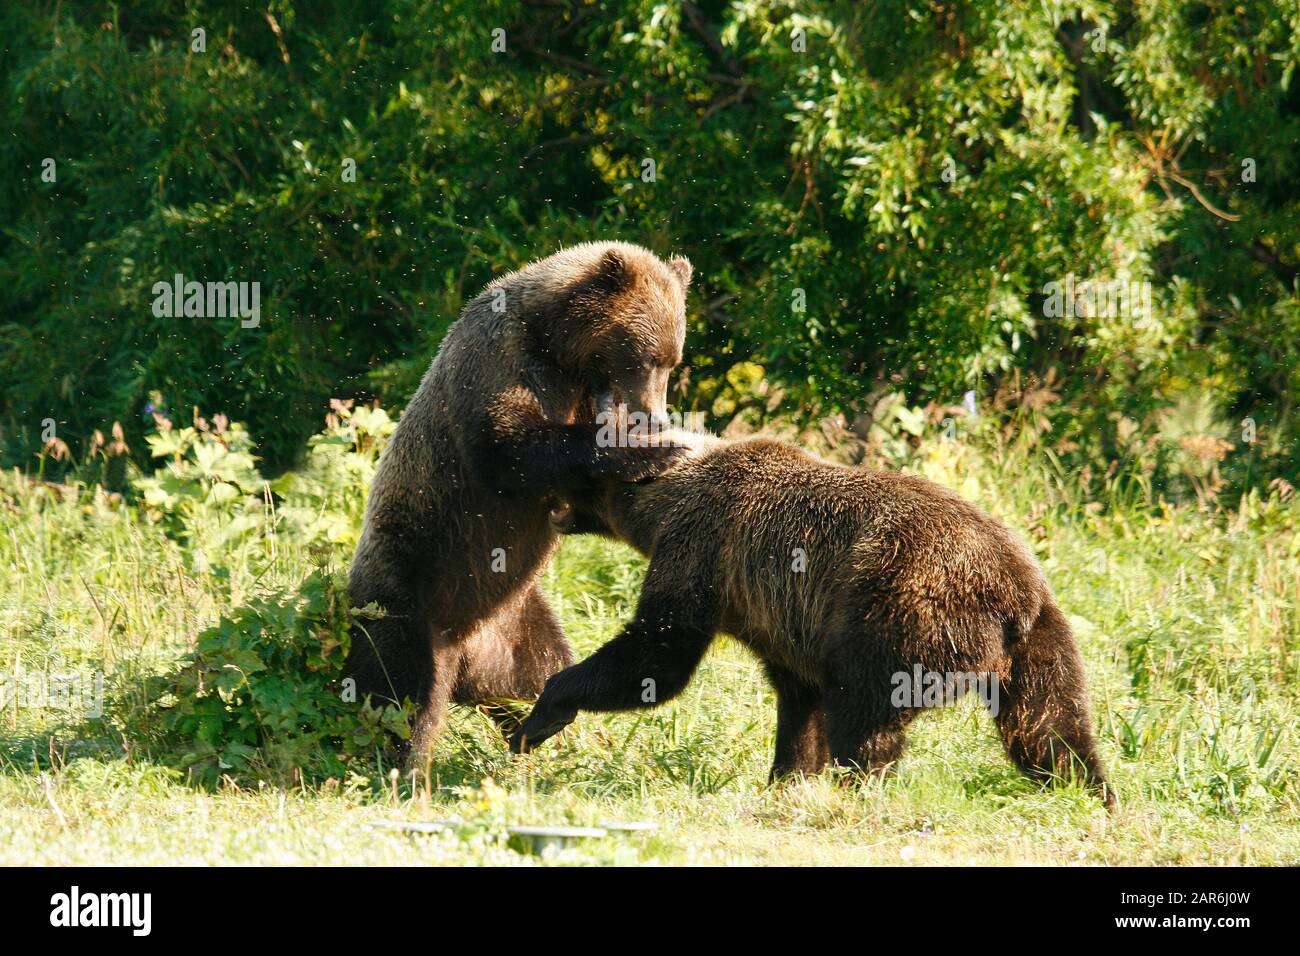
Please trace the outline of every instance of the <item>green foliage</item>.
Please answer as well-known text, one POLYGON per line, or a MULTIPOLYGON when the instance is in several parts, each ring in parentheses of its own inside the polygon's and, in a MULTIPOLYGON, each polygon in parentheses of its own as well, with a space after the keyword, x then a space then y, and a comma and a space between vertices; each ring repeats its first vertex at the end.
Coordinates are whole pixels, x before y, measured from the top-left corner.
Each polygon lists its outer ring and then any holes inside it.
POLYGON ((323 542, 350 555, 358 541, 364 515, 365 494, 373 478, 380 453, 397 425, 380 406, 355 408, 352 401, 332 400, 325 430, 309 439, 307 460, 300 470, 286 474, 271 484, 272 489, 283 502, 279 511, 285 525, 310 542, 323 542))
POLYGON ((1108 464, 1120 418, 1142 423, 1194 393, 1207 392, 1224 421, 1255 421, 1259 441, 1220 469, 1234 487, 1296 473, 1300 276, 1300 87, 1300 12, 1291 0, 997 3, 986 0, 841 0, 663 3, 658 0, 277 2, 269 12, 218 2, 146 1, 113 11, 79 0, 34 13, 15 7, 0 14, 1 114, 12 133, 0 145, 0 281, 8 296, 0 327, 0 443, 9 461, 28 461, 47 416, 74 446, 116 418, 138 457, 152 389, 175 408, 201 406, 250 423, 272 474, 295 460, 330 394, 405 401, 463 299, 495 274, 574 241, 615 236, 689 254, 697 265, 683 403, 715 417, 862 412, 884 384, 915 407, 1057 368, 1078 466, 1108 464), (194 281, 260 281, 263 321, 251 330, 234 320, 154 317, 151 285, 179 273, 194 281), (1069 276, 1151 283, 1150 315, 1044 315, 1045 285, 1069 276), (764 368, 771 395, 737 392, 731 369, 764 368), (206 51, 191 50, 191 29, 206 29, 206 51), (41 179, 45 158, 57 161, 56 182, 41 179), (491 52, 495 27, 505 30, 506 51, 491 52), (646 157, 657 164, 653 183, 641 178, 646 157))
MULTIPOLYGON (((371 757, 408 733, 408 710, 394 706, 374 707, 347 697, 338 682, 355 622, 382 611, 349 609, 343 576, 320 568, 303 578, 299 563, 285 582, 270 586, 253 583, 253 596, 202 631, 181 664, 148 681, 144 697, 127 692, 114 709, 126 739, 146 744, 208 785, 225 775, 238 780, 254 773, 285 778, 292 774, 314 777, 338 776, 355 756, 371 757)), ((155 415, 155 430, 144 437, 153 457, 163 463, 151 476, 133 476, 131 487, 142 523, 159 526, 178 546, 186 567, 233 599, 243 572, 257 567, 259 578, 278 569, 286 551, 321 561, 345 559, 357 542, 366 495, 379 455, 396 425, 382 409, 335 400, 324 430, 311 438, 304 468, 267 484, 257 470, 253 440, 243 425, 215 415, 211 424, 195 412, 194 424, 180 429, 162 415, 155 415)))
POLYGON ((339 776, 346 770, 349 755, 373 756, 373 752, 409 735, 409 710, 391 705, 376 708, 349 698, 340 680, 351 637, 352 613, 342 577, 319 569, 293 591, 255 598, 198 635, 194 651, 178 670, 151 681, 150 698, 157 703, 127 732, 152 738, 153 744, 207 785, 226 775, 238 779, 254 772, 288 778, 295 773, 310 777, 339 776))
POLYGON ((230 423, 220 414, 210 423, 195 412, 193 425, 177 429, 169 419, 155 413, 155 429, 144 437, 153 458, 164 463, 149 476, 133 475, 130 484, 147 520, 159 523, 167 535, 184 544, 186 557, 199 571, 211 570, 226 576, 230 560, 258 562, 266 543, 292 542, 342 560, 351 554, 359 537, 366 495, 380 456, 396 424, 380 406, 356 408, 354 402, 334 399, 325 429, 308 439, 308 454, 302 468, 268 483, 257 470, 252 438, 241 423, 230 423))
POLYGON ((152 457, 166 463, 151 476, 135 478, 131 485, 140 495, 151 519, 162 521, 167 532, 185 543, 190 554, 225 550, 258 527, 264 483, 256 467, 256 457, 252 454, 253 440, 241 423, 228 423, 223 416, 216 416, 212 425, 195 415, 195 425, 179 428, 159 415, 156 430, 145 437, 152 457))
MULTIPOLYGON (((66 659, 105 670, 110 694, 108 717, 128 752, 153 755, 190 772, 199 781, 336 777, 353 763, 371 761, 409 731, 406 708, 369 706, 342 693, 340 668, 353 633, 380 610, 349 608, 343 575, 328 570, 349 558, 359 532, 365 497, 380 453, 395 425, 382 408, 335 401, 324 430, 312 437, 305 467, 270 484, 258 474, 253 438, 243 426, 215 415, 210 423, 195 411, 192 425, 180 428, 159 413, 145 442, 160 465, 150 476, 131 472, 125 496, 94 485, 50 483, 7 472, 0 481, 0 510, 14 529, 6 538, 4 591, 15 599, 5 606, 0 675, 22 661, 66 659), (18 594, 23 581, 51 585, 52 575, 61 577, 57 590, 108 609, 93 627, 73 627, 18 594), (143 642, 126 639, 127 634, 149 635, 143 642)), ((77 735, 99 740, 105 727, 80 724, 77 735)), ((46 747, 23 745, 38 760, 46 747)))

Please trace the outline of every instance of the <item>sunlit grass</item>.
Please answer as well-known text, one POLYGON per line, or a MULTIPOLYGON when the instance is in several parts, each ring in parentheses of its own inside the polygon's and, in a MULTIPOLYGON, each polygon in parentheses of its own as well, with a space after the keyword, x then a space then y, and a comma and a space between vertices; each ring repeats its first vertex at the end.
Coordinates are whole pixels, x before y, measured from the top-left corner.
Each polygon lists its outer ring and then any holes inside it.
MULTIPOLYGON (((6 756, 0 767, 0 861, 8 863, 534 863, 505 844, 506 825, 648 819, 660 824, 654 835, 593 841, 560 855, 557 862, 952 863, 1300 863, 1297 776, 1300 567, 1291 506, 1257 502, 1245 517, 1133 504, 1093 508, 1023 469, 995 468, 973 453, 938 456, 922 467, 999 514, 1032 542, 1078 634, 1089 674, 1100 745, 1123 808, 1111 816, 1080 789, 1043 790, 1018 775, 1003 755, 985 715, 967 705, 918 719, 899 771, 884 782, 848 785, 829 776, 770 788, 765 784, 775 725, 774 703, 753 658, 728 639, 719 640, 686 693, 670 705, 633 715, 582 716, 569 731, 526 760, 511 760, 492 724, 471 709, 453 713, 427 774, 389 780, 389 766, 377 764, 360 777, 326 783, 232 782, 214 792, 195 788, 142 753, 108 720, 91 736, 56 730, 51 715, 9 706, 0 716, 6 756), (465 824, 459 837, 415 837, 373 832, 367 820, 450 818, 465 824)), ((31 666, 103 667, 117 692, 130 694, 141 676, 186 650, 197 632, 258 589, 292 586, 309 571, 313 559, 287 541, 256 535, 213 572, 119 502, 100 494, 63 495, 10 476, 0 486, 0 669, 31 666)), ((545 584, 580 656, 616 633, 634 606, 644 565, 629 549, 593 538, 567 541, 545 584)))

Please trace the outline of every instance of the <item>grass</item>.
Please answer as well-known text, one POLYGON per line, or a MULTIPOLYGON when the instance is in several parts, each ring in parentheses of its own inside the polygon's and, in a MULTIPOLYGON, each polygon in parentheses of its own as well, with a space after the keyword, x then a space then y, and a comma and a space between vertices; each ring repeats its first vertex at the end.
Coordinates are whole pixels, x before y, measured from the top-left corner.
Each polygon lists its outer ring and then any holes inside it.
MULTIPOLYGON (((7 705, 0 715, 0 864, 190 863, 315 864, 753 863, 758 864, 1295 864, 1300 861, 1296 728, 1300 720, 1300 553, 1292 505, 1255 497, 1224 513, 1164 505, 1116 479, 1098 502, 1044 461, 1010 463, 950 441, 926 445, 915 466, 1000 515, 1032 542, 1077 632, 1089 675, 1101 748, 1123 807, 1112 816, 1079 789, 1044 790, 1019 776, 1002 753, 988 719, 972 703, 922 717, 896 774, 882 782, 843 785, 828 776, 772 788, 765 783, 773 743, 775 707, 755 662, 736 643, 720 639, 685 695, 668 705, 635 715, 581 716, 571 730, 526 760, 512 761, 489 722, 471 709, 454 712, 427 772, 394 780, 378 758, 342 780, 238 779, 204 790, 158 761, 115 710, 79 729, 48 710, 7 705), (504 827, 516 824, 587 824, 626 819, 656 821, 654 834, 589 841, 543 861, 510 848, 504 827), (451 818, 463 823, 457 835, 415 837, 371 830, 370 820, 451 818)), ((296 585, 315 561, 311 545, 275 532, 276 516, 228 547, 170 537, 140 509, 95 489, 60 490, 8 474, 0 482, 0 668, 103 669, 112 699, 130 700, 141 680, 190 647, 198 631, 260 590, 296 585)), ((643 565, 628 549, 594 539, 568 540, 548 576, 547 589, 580 656, 615 634, 635 601, 643 565)))

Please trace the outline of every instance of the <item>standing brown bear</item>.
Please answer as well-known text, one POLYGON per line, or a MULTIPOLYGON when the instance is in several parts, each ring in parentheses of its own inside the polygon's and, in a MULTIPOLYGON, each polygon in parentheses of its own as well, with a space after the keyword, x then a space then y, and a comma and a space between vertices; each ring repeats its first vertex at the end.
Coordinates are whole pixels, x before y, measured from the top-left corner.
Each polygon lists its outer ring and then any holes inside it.
POLYGON ((655 446, 601 447, 595 413, 622 405, 657 422, 665 421, 668 374, 681 359, 685 330, 684 302, 692 268, 684 258, 662 260, 635 244, 604 242, 574 246, 493 281, 467 305, 449 331, 383 454, 368 499, 363 531, 351 569, 349 587, 355 605, 378 602, 386 616, 355 627, 347 669, 359 693, 400 701, 407 697, 419 708, 410 750, 424 754, 438 729, 447 704, 537 696, 548 676, 572 662, 571 651, 537 583, 559 539, 548 521, 548 495, 573 491, 598 480, 640 481, 669 465, 674 450, 655 446))
POLYGON ((718 630, 733 635, 760 656, 778 698, 774 775, 819 772, 827 762, 877 773, 900 758, 907 724, 928 701, 896 691, 915 674, 996 678, 996 719, 1008 754, 1024 772, 1039 779, 1074 776, 1100 792, 1108 807, 1115 805, 1095 751, 1084 672, 1072 632, 1031 552, 1003 525, 952 492, 923 478, 827 464, 785 443, 762 439, 726 442, 706 436, 675 433, 696 448, 652 482, 638 487, 609 483, 601 494, 556 507, 552 520, 565 532, 597 531, 621 538, 651 558, 634 621, 586 660, 550 678, 534 710, 510 742, 515 752, 527 751, 574 720, 578 711, 627 711, 667 700, 683 690, 718 630))

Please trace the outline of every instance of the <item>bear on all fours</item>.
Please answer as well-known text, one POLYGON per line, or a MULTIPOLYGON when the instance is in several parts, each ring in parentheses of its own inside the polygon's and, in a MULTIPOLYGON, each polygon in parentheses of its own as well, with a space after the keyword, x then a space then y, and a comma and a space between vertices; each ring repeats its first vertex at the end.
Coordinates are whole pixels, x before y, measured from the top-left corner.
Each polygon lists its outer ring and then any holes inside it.
POLYGON ((718 631, 733 635, 759 656, 777 696, 776 752, 771 775, 818 772, 829 762, 868 773, 880 772, 899 760, 908 724, 922 708, 900 702, 893 693, 899 674, 988 674, 996 679, 999 696, 996 720, 1006 751, 1022 772, 1039 779, 1078 778, 1114 807, 1093 738, 1085 674, 1071 630, 1029 548, 1002 524, 953 492, 921 477, 827 464, 790 445, 762 438, 734 442, 679 431, 672 439, 692 449, 653 481, 639 486, 608 481, 601 492, 557 504, 551 520, 565 533, 598 532, 627 542, 651 559, 634 618, 620 634, 585 660, 550 679, 530 716, 511 739, 514 752, 527 751, 572 722, 579 711, 632 710, 668 700, 685 687, 718 631))

